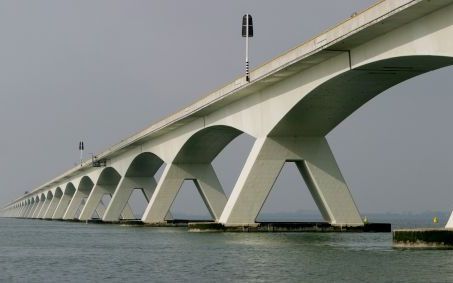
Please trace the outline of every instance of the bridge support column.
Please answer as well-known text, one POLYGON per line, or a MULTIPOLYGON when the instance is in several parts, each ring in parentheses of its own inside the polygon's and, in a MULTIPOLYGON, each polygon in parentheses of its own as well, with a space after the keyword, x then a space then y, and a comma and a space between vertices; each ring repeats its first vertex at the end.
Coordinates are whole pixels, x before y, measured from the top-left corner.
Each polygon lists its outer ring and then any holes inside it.
MULTIPOLYGON (((85 205, 82 210, 79 217, 79 220, 87 220, 91 219, 93 214, 100 203, 104 195, 109 193, 111 192, 104 187, 105 186, 100 185, 96 185, 92 190, 87 199, 85 205)), ((101 210, 97 212, 99 217, 102 218, 103 215, 99 215, 99 214, 103 214, 104 210, 104 209, 101 208, 101 210)))
POLYGON ((360 216, 345 181, 342 176, 327 142, 325 138, 271 137, 257 138, 255 143, 219 221, 225 225, 253 225, 285 162, 295 161, 324 219, 334 225, 344 225, 359 226, 363 224, 360 216))
POLYGON ((70 220, 74 219, 76 214, 77 210, 80 206, 83 198, 86 198, 88 195, 88 193, 84 191, 80 190, 76 190, 72 198, 66 211, 63 216, 63 219, 66 220, 70 220))
POLYGON ((23 218, 24 218, 30 207, 30 204, 26 204, 22 212, 21 213, 20 217, 23 218))
POLYGON ((193 180, 199 192, 211 215, 215 220, 219 219, 227 200, 226 196, 211 164, 171 164, 166 167, 147 208, 143 216, 142 221, 146 223, 158 223, 165 222, 165 218, 182 185, 185 180, 193 180))
POLYGON ((34 212, 38 204, 39 203, 34 202, 34 204, 33 202, 28 212, 27 213, 26 218, 32 218, 34 212))
MULTIPOLYGON (((123 177, 118 185, 117 189, 115 191, 104 215, 103 221, 113 222, 119 220, 122 212, 130 206, 127 205, 130 197, 134 189, 141 189, 143 192, 148 202, 152 195, 156 187, 156 182, 154 177, 123 177)), ((135 219, 135 216, 132 217, 135 219)))
POLYGON ((55 211, 55 210, 59 203, 61 197, 57 197, 54 195, 51 200, 48 208, 43 217, 45 219, 51 219, 55 211))
POLYGON ((44 202, 44 200, 40 200, 37 204, 36 208, 33 213, 32 218, 38 218, 38 216, 43 206, 44 202))
POLYGON ((25 207, 25 208, 22 212, 21 217, 26 218, 29 210, 30 210, 31 204, 27 204, 25 207))
POLYGON ((68 208, 69 204, 70 203, 73 196, 67 194, 63 194, 60 199, 53 215, 52 214, 52 219, 62 219, 65 213, 68 208))
POLYGON ((26 205, 23 205, 19 207, 19 210, 17 214, 17 217, 22 217, 23 214, 26 209, 26 205))
MULTIPOLYGON (((83 221, 91 219, 94 212, 96 212, 101 220, 106 212, 106 208, 102 200, 103 196, 107 194, 112 194, 115 190, 116 185, 101 185, 97 184, 92 190, 88 197, 84 207, 78 219, 83 221)), ((120 212, 122 218, 127 219, 135 219, 134 213, 127 202, 122 212, 120 212)))
POLYGON ((44 202, 37 216, 37 218, 41 218, 42 219, 50 204, 51 200, 50 198, 46 198, 44 201, 44 202))
POLYGON ((453 229, 453 210, 452 213, 447 223, 445 228, 449 229, 453 229))

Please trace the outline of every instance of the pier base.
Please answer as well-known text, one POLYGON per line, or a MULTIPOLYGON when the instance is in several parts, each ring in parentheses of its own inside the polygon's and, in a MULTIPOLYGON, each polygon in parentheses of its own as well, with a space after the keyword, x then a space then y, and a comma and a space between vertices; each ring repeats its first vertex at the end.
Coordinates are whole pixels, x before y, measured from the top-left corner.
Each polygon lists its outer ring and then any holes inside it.
POLYGON ((391 224, 387 223, 369 223, 362 226, 340 226, 332 225, 326 222, 261 222, 254 225, 232 226, 226 226, 220 223, 202 223, 189 223, 188 226, 190 232, 369 232, 373 233, 378 232, 391 232, 391 224))
POLYGON ((453 249, 453 229, 429 229, 421 228, 419 229, 405 229, 395 230, 393 233, 393 243, 395 248, 424 248, 447 249, 453 249))

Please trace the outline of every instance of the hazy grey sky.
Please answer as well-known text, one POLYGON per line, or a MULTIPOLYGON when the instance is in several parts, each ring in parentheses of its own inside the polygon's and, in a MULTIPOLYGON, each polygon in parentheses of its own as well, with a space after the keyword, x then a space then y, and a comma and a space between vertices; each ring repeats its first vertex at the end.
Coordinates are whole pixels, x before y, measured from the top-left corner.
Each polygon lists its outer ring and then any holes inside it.
MULTIPOLYGON (((30 1, 1 0, 0 5, 0 143, 2 151, 0 162, 0 200, 4 204, 72 167, 78 160, 77 142, 83 138, 88 152, 99 152, 244 74, 244 43, 240 33, 241 17, 246 12, 254 16, 255 36, 251 42, 251 67, 256 67, 375 2, 371 0, 262 1, 30 1)), ((327 136, 333 151, 361 212, 449 210, 453 207, 453 136, 451 129, 453 98, 451 94, 453 68, 446 68, 411 80, 386 91, 360 109, 327 136)), ((286 166, 265 206, 266 211, 291 211, 314 208, 313 202, 293 166, 286 166)), ((251 138, 241 137, 225 150, 215 164, 226 191, 230 192, 252 142, 251 138)), ((194 214, 198 211, 193 199, 184 191, 175 204, 181 209, 192 206, 194 214)))

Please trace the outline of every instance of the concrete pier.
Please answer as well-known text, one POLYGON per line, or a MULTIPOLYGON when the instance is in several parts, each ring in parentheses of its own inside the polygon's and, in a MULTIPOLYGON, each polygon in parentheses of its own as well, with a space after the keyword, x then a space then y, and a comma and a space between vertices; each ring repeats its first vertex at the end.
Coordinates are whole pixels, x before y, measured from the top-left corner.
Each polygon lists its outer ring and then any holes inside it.
POLYGON ((368 232, 372 233, 381 232, 391 232, 391 224, 387 223, 368 223, 361 226, 342 226, 332 225, 326 222, 261 222, 254 225, 243 225, 227 226, 220 223, 211 223, 201 222, 199 223, 189 223, 188 226, 190 232, 368 232))
POLYGON ((453 229, 433 229, 422 228, 418 229, 402 229, 393 231, 393 243, 395 248, 425 248, 448 249, 453 249, 453 229))

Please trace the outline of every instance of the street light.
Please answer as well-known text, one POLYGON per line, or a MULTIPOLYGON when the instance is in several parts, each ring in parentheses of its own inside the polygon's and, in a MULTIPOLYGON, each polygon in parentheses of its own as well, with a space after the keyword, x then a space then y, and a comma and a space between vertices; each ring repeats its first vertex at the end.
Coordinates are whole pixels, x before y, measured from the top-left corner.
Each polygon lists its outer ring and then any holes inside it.
POLYGON ((81 141, 79 143, 80 159, 80 166, 82 166, 83 159, 84 143, 85 142, 81 141))
POLYGON ((253 37, 253 26, 252 17, 250 14, 246 14, 243 16, 242 23, 242 37, 245 37, 246 39, 246 81, 250 83, 249 70, 249 58, 248 54, 249 44, 249 37, 253 37))

